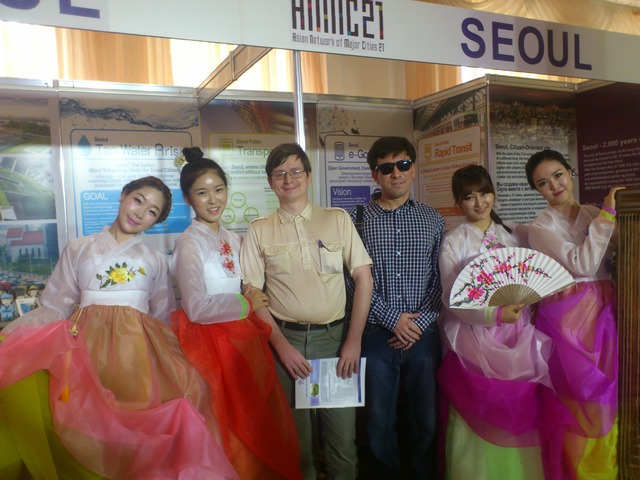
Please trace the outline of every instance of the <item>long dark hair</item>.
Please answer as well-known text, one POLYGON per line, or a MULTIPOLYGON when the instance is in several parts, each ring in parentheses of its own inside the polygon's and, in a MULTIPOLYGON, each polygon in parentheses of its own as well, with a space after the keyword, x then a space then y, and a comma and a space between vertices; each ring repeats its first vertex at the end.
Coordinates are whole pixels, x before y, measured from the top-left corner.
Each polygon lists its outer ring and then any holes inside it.
MULTIPOLYGON (((455 171, 452 177, 451 183, 453 196, 456 204, 460 205, 466 196, 474 192, 485 193, 491 193, 495 196, 495 191, 492 180, 488 172, 483 166, 477 165, 468 165, 455 171)), ((505 224, 492 207, 490 214, 491 219, 497 224, 501 225, 510 235, 513 231, 505 224)))
POLYGON ((574 175, 573 170, 567 161, 561 153, 557 151, 549 149, 547 149, 535 153, 531 155, 525 166, 525 169, 527 180, 531 188, 537 190, 536 186, 533 179, 533 173, 540 164, 548 160, 554 160, 560 163, 565 168, 574 175))
POLYGON ((131 181, 124 186, 121 193, 124 195, 128 195, 132 192, 140 189, 144 187, 150 187, 156 189, 163 195, 165 202, 164 206, 155 223, 156 225, 165 221, 169 214, 172 206, 172 193, 168 186, 160 179, 154 176, 147 176, 131 181))
POLYGON ((223 169, 218 163, 211 159, 205 158, 202 150, 198 147, 186 147, 181 150, 187 162, 183 167, 180 173, 180 185, 184 196, 188 198, 191 187, 199 177, 208 171, 211 171, 220 177, 226 188, 228 185, 228 179, 223 169))

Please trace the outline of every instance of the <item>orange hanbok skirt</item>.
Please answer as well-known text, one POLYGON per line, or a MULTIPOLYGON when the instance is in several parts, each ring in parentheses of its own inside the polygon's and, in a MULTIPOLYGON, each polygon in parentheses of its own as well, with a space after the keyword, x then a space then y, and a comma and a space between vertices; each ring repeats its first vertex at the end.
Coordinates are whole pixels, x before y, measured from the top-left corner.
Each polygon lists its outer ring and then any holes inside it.
POLYGON ((277 378, 274 359, 267 341, 272 329, 254 314, 243 320, 205 325, 190 322, 182 309, 173 313, 171 320, 185 354, 209 384, 214 411, 218 420, 224 449, 231 462, 243 480, 301 479, 298 439, 289 404, 277 378))

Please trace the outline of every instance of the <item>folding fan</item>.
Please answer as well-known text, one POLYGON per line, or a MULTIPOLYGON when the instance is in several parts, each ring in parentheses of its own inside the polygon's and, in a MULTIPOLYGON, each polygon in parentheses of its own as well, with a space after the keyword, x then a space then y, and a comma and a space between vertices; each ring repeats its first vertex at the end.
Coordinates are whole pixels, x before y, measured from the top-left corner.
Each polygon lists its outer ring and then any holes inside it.
POLYGON ((450 295, 450 304, 452 308, 485 308, 489 306, 497 306, 523 304, 532 304, 575 283, 574 279, 565 268, 552 258, 535 250, 517 247, 508 247, 495 249, 480 255, 473 260, 461 271, 453 285, 450 295))

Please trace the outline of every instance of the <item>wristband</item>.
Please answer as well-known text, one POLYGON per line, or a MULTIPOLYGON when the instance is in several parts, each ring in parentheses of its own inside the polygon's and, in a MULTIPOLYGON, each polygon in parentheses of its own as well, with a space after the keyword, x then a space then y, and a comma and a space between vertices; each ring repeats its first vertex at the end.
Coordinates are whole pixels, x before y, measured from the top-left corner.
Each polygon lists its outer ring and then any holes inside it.
POLYGON ((602 205, 602 210, 603 210, 608 213, 615 216, 617 213, 618 212, 614 209, 605 205, 603 207, 602 205))
POLYGON ((616 216, 602 209, 599 213, 599 215, 608 220, 612 222, 615 222, 616 220, 616 216))
POLYGON ((241 306, 241 312, 239 318, 239 319, 243 319, 248 317, 250 313, 254 311, 252 303, 247 297, 241 294, 236 294, 236 297, 240 300, 241 306))
POLYGON ((503 323, 501 318, 501 314, 504 307, 503 306, 499 306, 497 310, 497 314, 496 315, 497 319, 496 320, 496 324, 497 326, 501 326, 503 323))
POLYGON ((498 307, 492 306, 485 308, 484 314, 485 326, 492 326, 496 323, 495 316, 498 307))

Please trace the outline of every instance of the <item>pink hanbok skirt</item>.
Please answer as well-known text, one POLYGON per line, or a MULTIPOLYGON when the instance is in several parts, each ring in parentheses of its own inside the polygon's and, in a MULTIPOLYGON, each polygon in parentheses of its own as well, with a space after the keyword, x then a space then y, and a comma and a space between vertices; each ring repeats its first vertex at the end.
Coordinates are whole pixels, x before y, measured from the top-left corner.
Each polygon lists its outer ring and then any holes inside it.
MULTIPOLYGON (((22 326, 10 333, 0 344, 0 405, 4 419, 12 419, 11 409, 33 404, 33 410, 44 410, 42 425, 33 425, 29 431, 3 427, 0 442, 18 445, 15 450, 31 473, 41 478, 89 478, 92 471, 95 477, 141 479, 238 479, 237 475, 220 446, 217 423, 211 408, 206 383, 184 356, 169 326, 130 307, 110 306, 90 306, 75 313, 69 321, 63 320, 37 326, 22 326), (43 388, 48 382, 47 398, 43 398, 43 388), (82 470, 79 465, 86 469, 83 476, 72 473, 82 470), (31 452, 36 446, 47 451, 31 452), (23 399, 15 398, 30 391, 23 399)), ((10 454, 0 453, 0 469, 11 464, 10 454)))
POLYGON ((560 480, 567 477, 562 461, 565 433, 576 423, 569 410, 559 401, 552 388, 548 362, 553 350, 553 339, 538 330, 531 320, 531 310, 526 308, 517 323, 488 327, 467 325, 457 318, 446 318, 442 327, 450 350, 444 358, 438 374, 441 391, 441 419, 444 425, 441 444, 445 448, 440 465, 447 478, 462 480, 468 478, 507 478, 560 480))
POLYGON ((549 369, 552 382, 560 400, 571 411, 577 424, 566 437, 564 449, 565 462, 571 466, 575 478, 616 479, 617 475, 616 447, 617 443, 618 371, 618 343, 617 339, 615 286, 610 280, 581 282, 541 301, 538 307, 536 319, 536 327, 553 339, 555 348, 549 361, 549 369))

